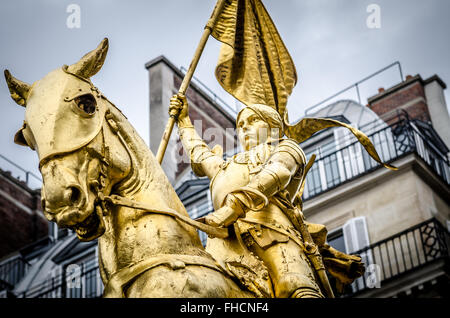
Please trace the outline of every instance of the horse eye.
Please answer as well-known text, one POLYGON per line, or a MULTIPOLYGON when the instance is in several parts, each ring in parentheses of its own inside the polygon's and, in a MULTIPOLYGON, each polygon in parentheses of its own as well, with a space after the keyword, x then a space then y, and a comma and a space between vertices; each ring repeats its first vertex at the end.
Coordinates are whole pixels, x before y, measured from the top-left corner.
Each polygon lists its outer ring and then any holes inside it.
POLYGON ((92 94, 86 94, 75 98, 75 102, 79 108, 88 114, 92 114, 95 112, 96 108, 96 101, 92 94))

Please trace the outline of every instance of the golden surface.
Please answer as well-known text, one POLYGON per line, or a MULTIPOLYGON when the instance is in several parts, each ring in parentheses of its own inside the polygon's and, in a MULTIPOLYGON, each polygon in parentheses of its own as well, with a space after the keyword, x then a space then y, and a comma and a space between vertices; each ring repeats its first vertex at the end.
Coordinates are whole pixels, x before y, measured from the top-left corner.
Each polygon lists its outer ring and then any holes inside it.
MULTIPOLYGON (((189 118, 187 101, 182 94, 172 97, 169 113, 178 126, 183 146, 190 156, 192 169, 197 175, 211 178, 210 190, 215 212, 198 221, 191 220, 159 164, 164 151, 156 159, 123 114, 89 80, 102 68, 108 48, 107 39, 76 63, 53 71, 32 85, 17 80, 6 70, 5 75, 12 98, 20 105, 26 107, 25 122, 14 138, 16 143, 28 146, 38 152, 40 170, 43 177, 42 204, 46 217, 60 226, 73 228, 81 241, 89 241, 98 237, 100 274, 105 285, 104 297, 334 297, 325 270, 336 278, 339 289, 363 274, 364 268, 360 258, 337 251, 326 244, 326 229, 323 225, 307 223, 301 211, 301 196, 307 171, 312 166, 297 143, 315 131, 341 123, 310 119, 293 126, 287 124, 286 102, 296 81, 295 67, 262 3, 257 0, 220 1, 216 8, 226 5, 220 16, 218 8, 213 15, 219 19, 216 25, 211 18, 207 26, 214 36, 225 43, 216 72, 217 78, 224 88, 248 105, 237 116, 238 134, 244 151, 224 160, 220 146, 210 149, 197 134, 189 118), (202 246, 196 229, 201 229, 209 235, 206 249, 202 246), (244 26, 236 23, 244 16, 244 26)), ((352 130, 373 157, 380 162, 370 141, 358 131, 352 130)))
POLYGON ((298 124, 290 125, 286 108, 288 99, 297 81, 297 74, 295 66, 271 18, 260 0, 234 0, 225 3, 221 14, 215 24, 211 35, 223 43, 221 49, 215 73, 218 81, 225 90, 248 107, 258 104, 270 106, 281 116, 282 122, 278 127, 282 134, 300 143, 312 136, 315 132, 331 127, 344 127, 350 130, 375 161, 390 169, 396 170, 396 168, 382 162, 369 138, 359 130, 339 121, 323 118, 303 118, 298 124))
MULTIPOLYGON (((40 160, 39 166, 43 177, 42 204, 46 217, 60 226, 73 228, 81 241, 89 241, 98 238, 100 274, 105 285, 104 297, 322 297, 328 291, 320 274, 328 259, 322 260, 316 249, 329 250, 328 258, 339 265, 332 273, 345 278, 347 283, 354 279, 341 268, 350 268, 359 258, 333 252, 325 243, 326 230, 321 226, 304 223, 314 241, 309 241, 293 221, 303 222, 295 194, 300 188, 306 172, 304 153, 293 140, 280 140, 275 133, 262 142, 248 143, 249 150, 224 162, 217 147, 211 152, 190 126, 186 102, 179 116, 180 131, 186 133, 182 139, 188 149, 193 143, 200 160, 192 162, 196 170, 212 176, 218 168, 224 175, 217 173, 211 187, 216 212, 203 224, 190 220, 186 211, 156 159, 123 114, 93 85, 89 78, 99 71, 105 58, 109 43, 105 38, 99 46, 76 63, 53 71, 30 86, 5 73, 13 100, 26 107, 24 124, 15 137, 16 142, 36 150, 40 160), (201 228, 211 236, 206 251, 201 244, 195 228, 201 228), (238 191, 226 194, 224 181, 228 176, 238 191), (229 229, 220 228, 223 213, 230 225, 229 229), (237 179, 235 170, 246 177, 237 179), (272 169, 261 169, 263 162, 272 169), (240 210, 240 220, 233 214, 240 210)), ((241 113, 242 130, 251 129, 250 119, 252 112, 241 113)), ((171 109, 180 110, 179 98, 173 98, 171 109)))
POLYGON ((335 250, 326 244, 326 232, 325 226, 306 222, 301 211, 301 196, 307 172, 313 162, 307 163, 305 155, 295 140, 288 138, 280 138, 280 129, 275 129, 283 126, 281 117, 272 107, 264 105, 252 105, 243 109, 237 116, 238 135, 244 151, 224 160, 221 149, 210 149, 196 132, 189 117, 188 103, 185 97, 176 94, 171 100, 170 112, 178 111, 178 124, 180 138, 187 153, 190 157, 193 171, 199 176, 206 176, 211 179, 210 190, 215 212, 205 217, 205 222, 213 226, 234 228, 233 234, 225 238, 216 237, 208 239, 206 249, 222 266, 232 272, 242 284, 259 296, 266 297, 334 297, 333 292, 325 272, 329 265, 329 271, 337 280, 339 289, 364 273, 364 267, 359 257, 345 254, 335 250))
POLYGON ((297 81, 295 66, 273 22, 260 0, 234 0, 226 2, 212 30, 212 36, 223 43, 215 72, 217 80, 226 91, 246 105, 237 116, 236 125, 240 142, 244 151, 224 160, 220 146, 210 149, 195 130, 189 118, 188 103, 183 94, 173 95, 169 111, 177 120, 180 138, 186 153, 190 156, 192 169, 199 176, 207 176, 210 180, 211 197, 215 211, 203 219, 206 223, 219 228, 233 228, 233 235, 226 237, 215 237, 208 240, 206 250, 225 268, 231 271, 241 283, 258 296, 269 297, 335 297, 325 270, 336 278, 337 289, 341 291, 344 284, 348 284, 364 273, 364 267, 359 257, 345 254, 335 250, 326 244, 327 231, 323 225, 311 224, 305 221, 302 212, 301 196, 305 183, 306 175, 314 160, 307 163, 305 155, 298 144, 322 129, 338 126, 346 127, 352 132, 376 161, 391 169, 396 168, 382 163, 371 141, 360 131, 344 123, 324 118, 306 118, 293 126, 288 123, 287 100, 297 81))
MULTIPOLYGON (((106 38, 97 48, 72 65, 53 71, 31 86, 19 81, 5 71, 6 79, 14 101, 26 106, 25 123, 14 138, 18 143, 36 149, 40 160, 40 170, 43 177, 42 198, 44 213, 49 220, 57 222, 58 226, 73 228, 81 241, 89 241, 98 237, 99 264, 101 276, 105 286, 104 297, 254 297, 252 293, 238 284, 230 271, 219 266, 212 256, 203 248, 195 228, 182 220, 189 219, 193 225, 198 223, 190 219, 184 207, 156 159, 123 114, 92 84, 89 78, 101 69, 108 47, 108 42, 106 38)), ((205 224, 205 231, 211 230, 211 226, 205 224)), ((216 231, 217 236, 223 236, 223 231, 216 231)))
POLYGON ((216 23, 211 35, 223 43, 215 73, 217 80, 225 90, 246 105, 263 104, 276 108, 283 118, 288 98, 297 81, 297 73, 291 57, 282 40, 271 18, 260 0, 235 0, 226 2, 221 15, 216 23))

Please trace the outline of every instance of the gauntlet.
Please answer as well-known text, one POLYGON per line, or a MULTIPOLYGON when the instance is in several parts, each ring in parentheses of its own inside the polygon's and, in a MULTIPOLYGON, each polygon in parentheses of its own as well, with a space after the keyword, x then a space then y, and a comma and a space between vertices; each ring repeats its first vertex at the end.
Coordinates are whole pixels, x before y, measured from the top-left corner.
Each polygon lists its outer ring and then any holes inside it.
POLYGON ((222 227, 222 226, 226 227, 234 223, 237 219, 245 214, 244 209, 239 199, 235 195, 231 193, 226 196, 225 201, 223 206, 213 213, 209 214, 205 219, 206 223, 218 227, 222 227))

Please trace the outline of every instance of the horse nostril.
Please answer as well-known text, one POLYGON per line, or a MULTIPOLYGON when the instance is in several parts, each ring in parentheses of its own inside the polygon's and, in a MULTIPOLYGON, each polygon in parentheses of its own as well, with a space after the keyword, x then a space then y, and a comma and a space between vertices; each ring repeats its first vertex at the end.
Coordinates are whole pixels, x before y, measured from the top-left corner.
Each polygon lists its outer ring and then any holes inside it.
POLYGON ((71 191, 70 196, 70 200, 71 202, 76 204, 77 202, 78 204, 81 199, 81 191, 76 187, 70 187, 69 191, 70 190, 71 191))

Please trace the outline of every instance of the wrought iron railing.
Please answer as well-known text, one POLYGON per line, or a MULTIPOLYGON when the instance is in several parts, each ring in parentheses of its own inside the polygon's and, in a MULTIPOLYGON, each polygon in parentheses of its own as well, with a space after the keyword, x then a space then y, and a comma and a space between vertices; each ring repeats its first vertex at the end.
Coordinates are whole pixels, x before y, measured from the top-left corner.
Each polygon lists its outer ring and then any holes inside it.
MULTIPOLYGON (((406 155, 406 154, 415 153, 426 162, 426 164, 448 185, 450 185, 450 171, 448 159, 444 153, 426 137, 424 137, 416 125, 405 117, 400 117, 393 123, 387 125, 368 135, 382 160, 389 163, 406 155)), ((308 173, 305 188, 303 195, 303 200, 308 200, 324 192, 335 188, 340 185, 363 175, 381 167, 381 165, 371 158, 359 142, 354 142, 350 144, 339 148, 333 152, 323 156, 318 156, 314 164, 308 173)))
POLYGON ((30 265, 20 256, 16 256, 0 264, 0 290, 6 289, 9 290, 13 288, 25 275, 30 265))
MULTIPOLYGON (((450 234, 447 229, 443 227, 441 223, 435 219, 431 219, 369 246, 354 253, 360 255, 365 263, 366 269, 364 276, 356 280, 350 287, 344 297, 352 297, 361 292, 368 289, 381 287, 385 284, 394 279, 442 259, 449 259, 450 234)), ((34 286, 17 297, 31 298, 92 298, 101 297, 103 290, 103 286, 100 278, 98 265, 96 259, 86 262, 71 268, 65 267, 63 271, 40 284, 34 286)))
POLYGON ((450 256, 449 251, 450 235, 447 229, 437 220, 433 219, 426 221, 404 231, 373 244, 352 254, 359 254, 365 263, 366 269, 364 276, 356 280, 351 286, 350 292, 344 296, 351 297, 363 291, 374 288, 381 288, 386 284, 391 281, 434 262, 441 260, 448 260, 450 256))
POLYGON ((352 89, 356 90, 358 101, 361 105, 362 100, 359 87, 360 85, 383 72, 397 66, 398 68, 401 82, 403 82, 403 74, 401 65, 399 61, 396 61, 391 64, 379 70, 364 78, 332 95, 318 103, 309 107, 305 111, 305 115, 308 116, 313 112, 317 112, 316 108, 333 99, 352 89))
POLYGON ((59 273, 53 275, 48 279, 39 284, 32 287, 25 292, 15 296, 23 298, 97 298, 102 296, 103 290, 103 285, 100 277, 98 264, 95 258, 87 262, 79 264, 71 264, 67 266, 59 273))
POLYGON ((24 182, 28 187, 34 190, 42 187, 42 180, 40 177, 33 173, 24 169, 13 161, 4 156, 0 154, 0 164, 1 168, 15 178, 19 180, 24 182))

